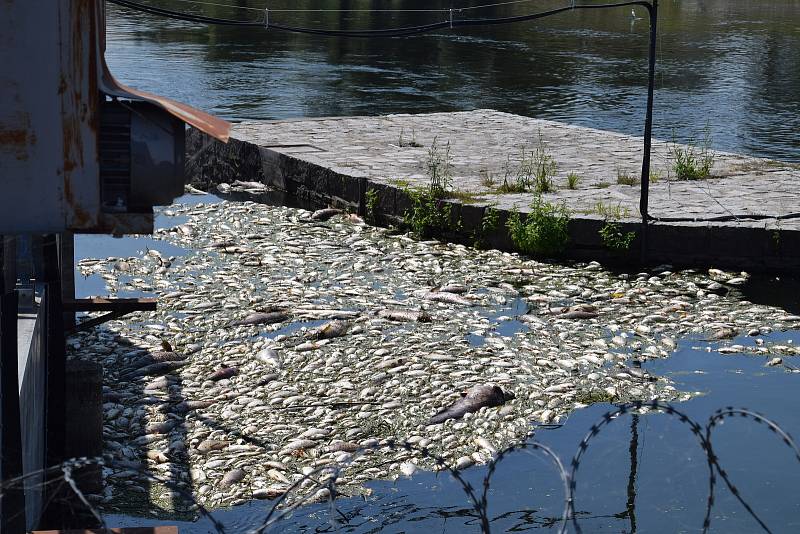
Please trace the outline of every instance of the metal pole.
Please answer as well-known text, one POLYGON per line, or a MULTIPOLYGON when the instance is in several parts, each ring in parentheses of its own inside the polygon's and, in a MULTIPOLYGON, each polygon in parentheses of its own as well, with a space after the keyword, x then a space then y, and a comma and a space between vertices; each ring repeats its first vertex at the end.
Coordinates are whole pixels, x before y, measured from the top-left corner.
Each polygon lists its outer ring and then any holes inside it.
MULTIPOLYGON (((45 408, 46 412, 45 451, 45 467, 57 466, 64 461, 65 437, 66 432, 65 421, 65 380, 66 376, 65 343, 63 325, 63 309, 61 297, 61 277, 57 241, 55 235, 47 235, 42 240, 42 247, 44 279, 46 283, 46 345, 47 349, 46 368, 46 393, 45 408)), ((67 503, 64 482, 57 471, 48 473, 48 484, 45 496, 46 507, 43 511, 43 525, 49 528, 61 528, 67 517, 67 503)))
MULTIPOLYGON (((5 484, 12 479, 21 477, 23 473, 18 368, 17 325, 17 296, 15 289, 16 277, 15 273, 16 259, 12 238, 4 236, 0 238, 0 307, 0 426, 0 480, 5 484)), ((7 485, 0 494, 0 532, 12 534, 23 534, 26 530, 25 500, 23 483, 19 482, 7 485)))
POLYGON ((648 226, 649 216, 648 212, 649 190, 650 161, 651 157, 653 107, 654 94, 657 32, 658 0, 652 0, 652 6, 648 9, 650 17, 649 73, 648 78, 648 92, 644 139, 644 150, 642 166, 640 201, 640 211, 642 218, 642 226, 641 239, 642 245, 641 256, 642 262, 646 261, 648 246, 648 226))

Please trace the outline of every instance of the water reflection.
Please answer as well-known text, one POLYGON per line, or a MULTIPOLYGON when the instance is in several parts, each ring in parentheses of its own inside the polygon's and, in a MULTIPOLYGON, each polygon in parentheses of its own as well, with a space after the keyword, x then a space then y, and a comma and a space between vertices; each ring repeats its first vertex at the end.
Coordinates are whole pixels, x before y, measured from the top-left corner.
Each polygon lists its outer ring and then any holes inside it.
MULTIPOLYGON (((109 5, 108 57, 112 70, 127 83, 159 92, 231 118, 276 118, 457 110, 485 107, 640 135, 642 130, 646 81, 648 20, 631 20, 629 8, 569 12, 539 21, 487 28, 461 29, 414 37, 376 40, 300 36, 263 30, 203 26, 160 19, 109 5)), ((658 137, 686 139, 700 135, 708 120, 715 147, 800 162, 800 95, 796 90, 800 77, 799 43, 800 5, 792 1, 707 0, 660 3, 655 133, 658 137)), ((418 24, 441 20, 443 14, 370 12, 282 13, 279 9, 331 7, 322 1, 270 1, 271 17, 287 24, 339 29, 375 28, 418 24)), ((252 11, 163 0, 154 4, 229 18, 260 18, 263 2, 239 0, 232 5, 259 9, 252 11)), ((448 2, 350 0, 337 4, 349 8, 449 8, 448 2)), ((565 1, 543 1, 479 10, 469 15, 495 17, 564 5, 565 1)), ((458 2, 465 7, 478 2, 458 2)))

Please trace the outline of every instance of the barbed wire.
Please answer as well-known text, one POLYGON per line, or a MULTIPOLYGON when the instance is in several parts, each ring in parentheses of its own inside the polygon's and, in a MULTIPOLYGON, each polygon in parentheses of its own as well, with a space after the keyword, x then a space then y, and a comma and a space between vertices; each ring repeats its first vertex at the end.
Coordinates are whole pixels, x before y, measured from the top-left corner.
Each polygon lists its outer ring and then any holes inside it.
POLYGON ((447 8, 424 8, 410 9, 388 8, 384 9, 380 8, 269 8, 266 2, 264 8, 259 8, 248 6, 244 6, 197 0, 173 0, 171 1, 190 4, 214 6, 217 7, 223 7, 245 11, 253 11, 263 13, 267 8, 270 12, 283 13, 367 13, 447 13, 452 10, 454 12, 460 12, 527 3, 538 2, 542 0, 511 0, 473 6, 467 6, 447 8))
MULTIPOLYGON (((462 471, 449 464, 445 458, 424 447, 404 441, 387 440, 359 448, 344 461, 318 467, 310 472, 303 474, 272 502, 263 520, 249 533, 262 534, 301 507, 313 502, 320 502, 322 494, 329 505, 329 521, 336 522, 338 517, 348 518, 336 506, 338 494, 336 482, 344 470, 353 467, 362 456, 382 449, 403 450, 433 462, 437 469, 446 473, 460 485, 476 515, 482 534, 491 534, 491 522, 488 512, 488 493, 492 478, 501 462, 512 454, 523 452, 528 454, 539 453, 546 457, 555 468, 563 484, 564 503, 559 534, 565 534, 570 523, 578 534, 582 532, 578 515, 575 511, 575 496, 577 492, 577 473, 586 453, 595 437, 622 415, 653 411, 658 411, 674 417, 687 426, 698 442, 706 457, 709 473, 709 492, 701 532, 708 532, 715 503, 716 476, 720 477, 737 500, 764 532, 771 532, 765 521, 760 518, 735 485, 713 451, 712 442, 713 430, 727 418, 736 417, 764 425, 792 451, 796 460, 800 463, 800 450, 793 438, 774 421, 756 412, 743 408, 725 407, 714 412, 704 427, 669 403, 652 401, 626 403, 604 413, 581 441, 567 472, 558 455, 547 445, 533 440, 533 432, 529 433, 525 442, 510 446, 496 453, 487 464, 480 495, 472 484, 464 478, 462 471)), ((64 483, 102 528, 106 528, 102 512, 95 508, 80 488, 73 474, 78 470, 93 465, 112 469, 121 469, 138 474, 145 480, 163 485, 188 503, 205 519, 209 521, 212 529, 219 534, 227 533, 225 525, 187 490, 168 477, 155 474, 145 467, 134 467, 128 462, 118 462, 107 457, 75 458, 49 468, 4 481, 0 487, 0 495, 42 474, 61 472, 64 483)), ((52 479, 44 484, 54 484, 52 479)), ((395 458, 385 463, 394 463, 395 458)))

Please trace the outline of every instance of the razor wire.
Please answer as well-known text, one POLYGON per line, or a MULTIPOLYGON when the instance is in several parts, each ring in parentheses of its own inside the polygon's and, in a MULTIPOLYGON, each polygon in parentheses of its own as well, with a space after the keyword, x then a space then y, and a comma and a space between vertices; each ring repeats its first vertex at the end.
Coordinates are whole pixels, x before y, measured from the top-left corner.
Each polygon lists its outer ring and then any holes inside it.
MULTIPOLYGON (((261 534, 276 526, 293 512, 308 504, 327 500, 331 523, 337 516, 346 517, 336 506, 338 494, 336 481, 344 470, 350 468, 364 455, 384 449, 395 451, 404 450, 432 461, 439 471, 447 473, 463 490, 484 534, 491 534, 491 521, 488 514, 489 501, 488 494, 492 477, 503 460, 513 455, 539 453, 549 460, 562 482, 564 507, 560 520, 559 534, 565 534, 570 523, 577 533, 581 533, 580 516, 574 511, 577 493, 577 473, 586 453, 596 437, 622 415, 657 411, 678 419, 695 437, 707 460, 708 472, 708 495, 701 532, 707 533, 711 525, 711 515, 716 502, 715 495, 718 477, 723 481, 730 492, 764 532, 773 532, 742 495, 714 452, 712 441, 713 430, 725 419, 734 417, 765 426, 773 434, 792 452, 795 459, 800 463, 800 448, 791 436, 777 423, 763 415, 745 408, 724 407, 714 412, 708 419, 704 426, 670 404, 656 400, 647 402, 638 401, 620 405, 602 415, 581 441, 570 463, 570 468, 566 469, 559 456, 551 447, 534 439, 533 430, 522 443, 510 446, 496 453, 486 465, 481 492, 463 477, 462 472, 430 449, 404 441, 386 440, 357 449, 345 460, 336 463, 317 467, 312 471, 301 475, 271 503, 259 525, 247 533, 261 534)), ((72 494, 88 511, 102 528, 107 528, 102 511, 94 507, 74 478, 75 471, 90 466, 131 471, 150 482, 161 484, 191 504, 201 517, 208 520, 216 533, 223 534, 229 532, 224 523, 194 497, 193 492, 176 483, 169 475, 160 475, 145 467, 134 468, 130 464, 116 461, 109 455, 92 458, 74 458, 49 468, 4 481, 0 486, 0 495, 44 473, 61 472, 63 482, 72 494)), ((47 485, 60 482, 56 479, 47 481, 47 485)))

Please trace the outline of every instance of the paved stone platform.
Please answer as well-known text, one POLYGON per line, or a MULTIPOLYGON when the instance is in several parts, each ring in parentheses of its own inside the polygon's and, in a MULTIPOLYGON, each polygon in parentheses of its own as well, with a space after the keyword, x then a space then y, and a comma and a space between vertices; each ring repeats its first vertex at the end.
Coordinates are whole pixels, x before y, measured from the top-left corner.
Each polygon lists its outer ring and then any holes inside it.
MULTIPOLYGON (((505 179, 513 181, 523 153, 542 148, 556 162, 555 191, 544 195, 546 201, 566 203, 574 221, 602 221, 610 210, 623 215, 623 220, 634 224, 640 219, 639 208, 640 185, 619 184, 621 175, 639 178, 643 146, 642 138, 488 110, 466 112, 245 122, 234 125, 231 145, 213 147, 197 157, 193 173, 214 181, 255 180, 293 192, 298 189, 322 200, 341 199, 363 205, 365 188, 376 188, 384 198, 392 190, 395 200, 380 198, 383 211, 400 216, 407 205, 399 199, 403 188, 428 186, 430 149, 435 140, 441 157, 449 146, 453 190, 468 222, 472 211, 489 206, 505 211, 515 209, 525 212, 533 199, 533 193, 499 194, 496 189, 505 179), (567 176, 573 172, 579 177, 576 189, 568 189, 567 176)), ((779 218, 800 212, 800 168, 796 165, 716 151, 711 179, 679 182, 673 172, 672 143, 653 140, 649 213, 654 218, 698 220, 652 224, 648 240, 651 260, 702 261, 724 255, 723 263, 750 264, 749 256, 766 269, 783 268, 800 255, 791 236, 800 230, 800 218, 779 218), (725 239, 724 247, 708 247, 708 239, 725 239), (683 241, 688 234, 679 229, 692 229, 695 245, 683 241), (657 243, 668 237, 673 243, 657 243)), ((196 132, 190 135, 190 152, 207 146, 196 132)), ((581 249, 581 239, 573 242, 581 249)), ((584 245, 599 248, 588 241, 584 245)))

